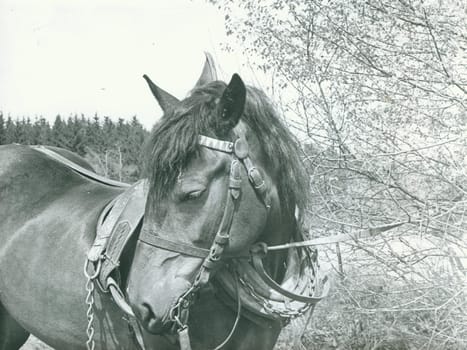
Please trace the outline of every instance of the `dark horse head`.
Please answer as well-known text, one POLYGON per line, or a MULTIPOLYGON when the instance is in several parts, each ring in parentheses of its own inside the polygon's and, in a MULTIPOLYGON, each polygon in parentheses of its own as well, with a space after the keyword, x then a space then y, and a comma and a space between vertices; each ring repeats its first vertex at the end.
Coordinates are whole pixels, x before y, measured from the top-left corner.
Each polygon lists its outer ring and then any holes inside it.
MULTIPOLYGON (((158 334, 167 332, 173 323, 173 308, 194 284, 201 285, 207 282, 199 283, 201 269, 206 263, 206 257, 198 252, 209 252, 215 244, 222 244, 222 261, 232 256, 246 255, 251 244, 260 241, 275 245, 288 242, 296 227, 295 211, 304 207, 307 191, 307 177, 299 157, 299 149, 294 138, 283 125, 270 101, 259 89, 245 86, 241 78, 235 73, 228 84, 216 80, 212 64, 208 62, 199 81, 188 97, 180 101, 158 87, 144 76, 164 112, 164 116, 154 128, 146 152, 150 187, 141 236, 137 245, 128 282, 127 294, 132 307, 145 328, 150 332, 158 334), (228 240, 219 241, 219 233, 228 225, 228 240), (228 210, 230 195, 237 197, 228 210)), ((265 262, 269 273, 277 280, 282 279, 284 253, 274 253, 265 262)))

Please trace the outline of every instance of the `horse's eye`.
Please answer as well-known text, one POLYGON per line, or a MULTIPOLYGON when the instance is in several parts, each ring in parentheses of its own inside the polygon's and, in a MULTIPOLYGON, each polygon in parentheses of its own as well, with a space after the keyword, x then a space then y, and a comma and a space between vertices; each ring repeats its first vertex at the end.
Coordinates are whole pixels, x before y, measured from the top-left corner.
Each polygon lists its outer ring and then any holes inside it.
POLYGON ((185 194, 184 199, 185 200, 193 200, 198 198, 203 194, 205 190, 203 188, 202 190, 198 190, 192 191, 188 193, 185 194))

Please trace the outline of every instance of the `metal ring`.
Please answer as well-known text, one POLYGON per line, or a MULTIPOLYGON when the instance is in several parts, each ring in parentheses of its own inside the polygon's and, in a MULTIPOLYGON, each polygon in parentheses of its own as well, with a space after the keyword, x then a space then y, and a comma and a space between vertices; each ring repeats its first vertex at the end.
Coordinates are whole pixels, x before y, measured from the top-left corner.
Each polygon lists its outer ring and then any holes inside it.
POLYGON ((169 314, 169 318, 172 322, 173 321, 177 322, 177 319, 179 322, 179 320, 175 312, 176 312, 177 309, 179 309, 179 304, 178 302, 170 309, 169 314))
POLYGON ((91 261, 88 259, 86 259, 84 267, 84 274, 88 279, 93 280, 97 278, 100 272, 102 264, 102 260, 100 258, 97 262, 97 265, 95 270, 93 274, 91 276, 88 272, 88 268, 91 261))

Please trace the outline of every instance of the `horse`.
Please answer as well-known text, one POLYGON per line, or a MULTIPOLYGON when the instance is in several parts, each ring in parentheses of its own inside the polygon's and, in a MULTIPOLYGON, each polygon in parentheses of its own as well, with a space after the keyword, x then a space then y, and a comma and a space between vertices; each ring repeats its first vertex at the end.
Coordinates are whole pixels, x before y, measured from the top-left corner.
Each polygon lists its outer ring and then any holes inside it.
POLYGON ((304 239, 297 214, 306 207, 308 177, 300 159, 299 146, 264 93, 258 89, 246 86, 236 73, 228 84, 217 80, 209 55, 200 79, 187 98, 180 101, 144 77, 165 114, 153 129, 145 153, 145 180, 137 186, 119 186, 90 175, 85 163, 75 166, 67 163, 77 158, 62 151, 58 157, 23 145, 0 146, 0 349, 19 349, 31 333, 56 349, 178 349, 239 349, 272 349, 285 321, 309 311, 320 298, 316 296, 316 267, 309 251, 299 255, 280 250, 268 252, 268 246, 304 239), (112 238, 103 245, 95 226, 111 221, 109 212, 117 207, 115 199, 138 191, 137 207, 142 208, 130 230, 115 241, 119 249, 111 247, 112 238), (301 296, 286 289, 284 285, 295 286, 301 296), (98 281, 103 269, 108 272, 104 281, 98 281), (99 253, 92 258, 90 252, 97 247, 99 253), (303 271, 314 274, 303 279, 303 271), (107 293, 118 288, 120 293, 107 293))

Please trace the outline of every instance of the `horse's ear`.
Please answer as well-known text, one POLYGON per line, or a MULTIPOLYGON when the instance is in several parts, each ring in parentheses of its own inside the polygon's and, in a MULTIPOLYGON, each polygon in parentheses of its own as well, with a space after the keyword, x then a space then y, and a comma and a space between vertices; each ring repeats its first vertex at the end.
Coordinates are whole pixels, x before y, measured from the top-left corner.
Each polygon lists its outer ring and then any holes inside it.
POLYGON ((206 84, 213 81, 218 80, 217 73, 214 62, 213 58, 210 53, 206 52, 205 53, 206 58, 205 62, 201 75, 197 82, 195 86, 195 88, 206 84))
POLYGON ((219 103, 220 112, 220 116, 222 125, 231 130, 239 121, 244 109, 246 96, 246 89, 245 85, 242 80, 238 74, 233 74, 233 75, 222 96, 219 103))
POLYGON ((177 105, 178 105, 180 101, 169 93, 160 88, 155 84, 151 81, 151 80, 147 75, 143 75, 143 77, 146 81, 152 93, 158 102, 161 108, 164 112, 164 113, 172 109, 177 105))

